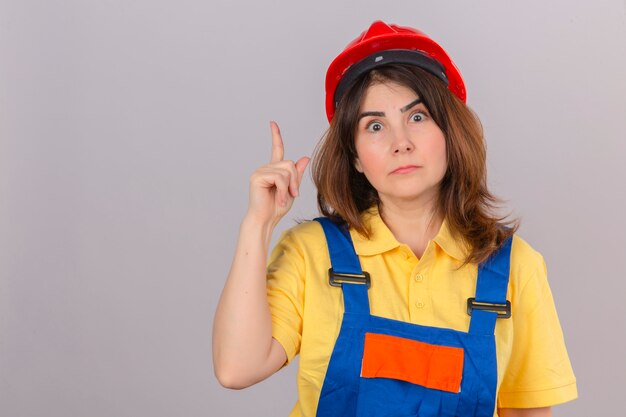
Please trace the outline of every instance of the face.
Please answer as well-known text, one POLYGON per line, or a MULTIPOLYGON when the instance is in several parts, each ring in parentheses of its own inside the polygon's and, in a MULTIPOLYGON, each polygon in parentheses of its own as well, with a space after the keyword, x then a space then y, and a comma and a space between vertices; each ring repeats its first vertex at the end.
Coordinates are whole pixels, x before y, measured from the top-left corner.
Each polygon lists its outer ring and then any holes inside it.
POLYGON ((396 83, 387 82, 372 84, 366 91, 360 110, 355 135, 355 144, 357 155, 354 168, 363 173, 378 193, 382 203, 408 201, 414 202, 431 201, 437 196, 440 183, 447 169, 445 137, 442 131, 431 117, 426 107, 414 91, 396 83))

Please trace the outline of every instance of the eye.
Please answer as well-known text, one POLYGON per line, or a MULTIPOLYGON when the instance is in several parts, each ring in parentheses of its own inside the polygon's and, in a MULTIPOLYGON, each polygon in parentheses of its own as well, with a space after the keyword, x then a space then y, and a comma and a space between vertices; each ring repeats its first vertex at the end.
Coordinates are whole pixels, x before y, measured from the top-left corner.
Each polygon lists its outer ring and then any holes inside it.
POLYGON ((374 133, 380 131, 382 128, 383 127, 381 123, 376 121, 372 121, 366 125, 366 130, 369 132, 374 133))
POLYGON ((411 120, 414 122, 420 122, 426 119, 426 115, 424 112, 420 111, 418 112, 416 112, 411 115, 411 120))

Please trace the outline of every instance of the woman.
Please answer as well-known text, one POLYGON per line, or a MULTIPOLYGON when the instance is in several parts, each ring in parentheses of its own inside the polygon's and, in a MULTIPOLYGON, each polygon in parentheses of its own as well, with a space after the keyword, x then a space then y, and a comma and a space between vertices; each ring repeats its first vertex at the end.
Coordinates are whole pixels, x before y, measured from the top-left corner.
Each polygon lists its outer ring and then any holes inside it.
POLYGON ((496 201, 486 188, 485 147, 479 122, 465 104, 465 86, 458 70, 440 46, 418 30, 377 22, 353 41, 328 67, 326 108, 331 127, 316 152, 312 167, 322 218, 293 227, 282 236, 265 267, 272 231, 291 206, 310 158, 304 157, 295 162, 283 160, 283 144, 277 124, 271 123, 273 148, 271 162, 251 175, 249 210, 243 222, 233 263, 216 314, 213 339, 215 372, 222 385, 240 389, 268 377, 300 353, 298 380, 299 398, 291 416, 550 416, 551 406, 577 398, 576 385, 547 281, 543 257, 515 234, 516 222, 505 222, 493 213, 496 201))

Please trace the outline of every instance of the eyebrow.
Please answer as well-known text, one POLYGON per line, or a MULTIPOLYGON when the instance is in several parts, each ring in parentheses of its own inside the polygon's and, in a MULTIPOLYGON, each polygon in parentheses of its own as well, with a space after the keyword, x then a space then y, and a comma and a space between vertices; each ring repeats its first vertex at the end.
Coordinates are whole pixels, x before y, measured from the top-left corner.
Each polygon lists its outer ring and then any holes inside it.
MULTIPOLYGON (((369 112, 365 112, 361 113, 358 117, 358 121, 364 117, 371 116, 382 117, 386 116, 384 112, 376 111, 367 111, 369 112)), ((400 112, 403 113, 420 103, 422 103, 422 98, 418 98, 413 101, 400 109, 400 112)))
POLYGON ((423 102, 422 101, 421 98, 417 98, 417 99, 413 101, 399 110, 403 113, 410 109, 416 105, 423 102))
POLYGON ((359 115, 358 120, 362 119, 364 117, 371 116, 384 117, 385 115, 385 113, 384 112, 374 111, 367 111, 369 112, 364 112, 359 115))

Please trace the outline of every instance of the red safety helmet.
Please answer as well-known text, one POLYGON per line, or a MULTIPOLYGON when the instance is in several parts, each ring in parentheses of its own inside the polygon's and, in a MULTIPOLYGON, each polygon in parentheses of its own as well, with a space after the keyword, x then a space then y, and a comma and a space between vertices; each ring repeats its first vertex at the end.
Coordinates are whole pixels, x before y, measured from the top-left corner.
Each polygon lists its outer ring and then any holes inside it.
POLYGON ((326 109, 328 120, 332 120, 336 108, 341 98, 353 81, 362 74, 376 67, 391 63, 398 63, 416 65, 433 74, 447 84, 449 90, 465 103, 466 91, 460 72, 442 47, 419 30, 407 27, 403 27, 392 24, 388 25, 381 21, 375 21, 369 28, 349 44, 333 61, 328 68, 326 76, 326 109))

